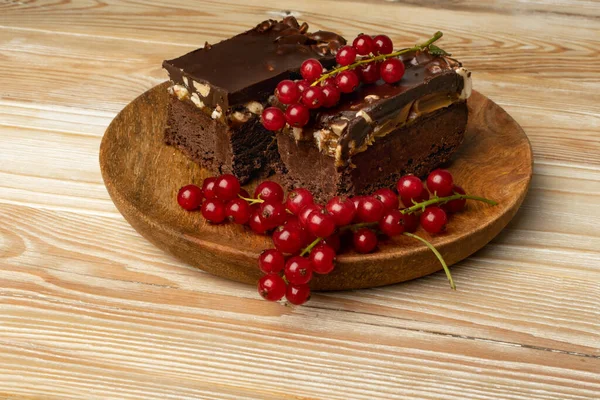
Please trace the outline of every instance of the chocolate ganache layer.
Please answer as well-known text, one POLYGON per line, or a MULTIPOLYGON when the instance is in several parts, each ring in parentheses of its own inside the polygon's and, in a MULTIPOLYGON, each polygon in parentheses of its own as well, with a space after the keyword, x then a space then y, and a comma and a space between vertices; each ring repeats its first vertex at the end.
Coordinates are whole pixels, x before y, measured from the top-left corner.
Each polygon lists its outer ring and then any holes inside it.
POLYGON ((332 32, 320 31, 309 33, 307 23, 300 25, 294 17, 286 17, 281 21, 267 20, 259 24, 254 28, 231 38, 212 45, 207 44, 203 47, 175 59, 164 61, 163 65, 174 84, 182 86, 189 91, 190 97, 196 94, 198 99, 203 105, 213 108, 219 107, 221 111, 252 101, 264 101, 272 94, 277 84, 282 80, 300 76, 298 72, 302 62, 310 58, 318 58, 326 68, 335 64, 335 51, 346 43, 344 38, 332 32))

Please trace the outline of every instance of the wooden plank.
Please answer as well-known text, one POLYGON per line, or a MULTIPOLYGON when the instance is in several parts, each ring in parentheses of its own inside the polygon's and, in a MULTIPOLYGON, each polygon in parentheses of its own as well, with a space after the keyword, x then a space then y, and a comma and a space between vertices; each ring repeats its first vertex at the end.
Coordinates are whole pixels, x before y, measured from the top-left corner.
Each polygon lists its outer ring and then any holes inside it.
MULTIPOLYGON (((138 43, 153 43, 170 44, 195 48, 206 41, 213 42, 249 28, 261 20, 282 14, 276 10, 291 9, 300 18, 305 19, 317 29, 327 28, 341 32, 350 38, 360 31, 389 33, 396 42, 411 44, 442 28, 447 34, 446 44, 457 54, 470 55, 493 69, 501 67, 513 74, 522 70, 538 73, 552 72, 576 76, 594 71, 593 65, 598 65, 597 21, 580 18, 566 19, 560 16, 534 15, 512 11, 509 16, 495 13, 481 13, 396 5, 380 3, 375 14, 372 4, 322 1, 316 9, 311 3, 251 0, 243 3, 203 2, 201 11, 180 2, 146 2, 142 4, 129 1, 105 2, 101 8, 90 1, 78 2, 76 7, 71 3, 53 3, 34 1, 27 4, 26 12, 18 8, 9 9, 0 20, 0 25, 15 30, 28 30, 72 35, 82 38, 91 36, 106 39, 132 40, 138 43), (579 68, 575 71, 570 64, 577 61, 579 68), (559 35, 564 30, 568 30, 569 35, 559 35), (510 32, 503 28, 511 25, 510 32), (364 15, 370 15, 366 21, 364 15)), ((497 2, 498 8, 510 9, 510 7, 497 2)), ((167 49, 160 51, 163 57, 169 57, 167 49)))
MULTIPOLYGON (((58 209, 117 216, 116 210, 107 195, 101 179, 97 158, 87 156, 97 152, 100 140, 100 129, 90 126, 88 135, 86 125, 82 122, 83 132, 62 132, 4 126, 0 138, 0 147, 11 148, 11 152, 0 152, 0 185, 0 200, 44 208, 58 209), (36 162, 32 163, 27 156, 32 153, 36 155, 36 162), (39 168, 47 164, 52 168, 39 168), (30 194, 36 192, 35 197, 30 194)), ((562 232, 593 235, 596 230, 598 213, 594 205, 600 190, 600 169, 591 166, 586 167, 570 164, 538 163, 529 197, 523 206, 532 213, 525 216, 524 226, 541 231, 550 229, 560 221, 562 232), (569 207, 568 213, 564 212, 564 207, 569 207)), ((23 123, 42 127, 47 119, 22 118, 23 123)), ((63 114, 57 111, 54 115, 56 120, 66 120, 76 114, 70 113, 63 114)), ((544 137, 534 138, 534 150, 537 142, 551 146, 551 142, 544 137)), ((553 158, 576 158, 568 155, 558 157, 555 150, 552 154, 553 158)), ((566 152, 569 147, 563 146, 560 151, 566 152)), ((18 113, 12 113, 14 122, 18 113)))
POLYGON ((493 13, 503 15, 510 15, 519 14, 524 15, 531 14, 554 15, 563 17, 592 18, 600 16, 600 12, 595 2, 588 0, 542 0, 530 1, 506 0, 502 1, 494 0, 486 0, 474 2, 463 0, 455 0, 451 2, 440 0, 354 0, 358 2, 369 2, 378 4, 384 2, 405 6, 418 6, 433 9, 439 9, 460 10, 460 11, 493 13))
MULTIPOLYGON (((0 390, 39 396, 43 387, 60 381, 67 397, 85 393, 108 396, 116 391, 130 399, 145 393, 164 396, 224 396, 235 393, 242 398, 285 398, 303 396, 333 399, 452 398, 513 399, 589 398, 600 389, 600 362, 598 310, 590 296, 598 297, 598 270, 582 271, 576 266, 529 265, 511 261, 499 243, 454 269, 460 291, 448 291, 443 274, 385 288, 317 295, 306 307, 290 308, 256 299, 254 288, 199 273, 175 262, 138 237, 125 223, 98 216, 85 216, 57 211, 38 211, 19 206, 0 205, 0 219, 13 228, 3 234, 0 277, 2 309, 0 375, 23 374, 27 387, 0 378, 0 390), (304 322, 319 319, 319 329, 304 322), (31 385, 34 375, 42 378, 31 385)), ((543 251, 532 255, 539 260, 543 251)))
MULTIPOLYGON (((13 31, 0 29, 0 67, 8 71, 0 102, 0 124, 22 127, 57 129, 58 125, 71 132, 85 129, 96 134, 100 133, 102 124, 108 124, 108 119, 135 97, 167 77, 160 67, 162 56, 156 52, 154 44, 144 44, 100 38, 66 36, 57 40, 51 33, 23 32, 17 42, 13 41, 13 31), (107 53, 119 61, 106 66, 107 53), (15 64, 21 64, 26 61, 25 67, 16 70, 9 67, 15 64), (51 115, 56 121, 44 121, 51 115), (102 73, 94 72, 102 65, 102 73), (88 113, 80 108, 93 110, 88 113)), ((502 65, 490 73, 476 58, 466 64, 474 71, 475 87, 506 108, 524 127, 532 140, 536 157, 563 161, 573 160, 596 165, 600 165, 600 139, 596 133, 600 124, 600 101, 593 82, 567 82, 524 72, 514 75, 502 65), (574 117, 579 122, 577 135, 562 134, 572 130, 574 117)), ((180 54, 180 47, 171 47, 173 54, 180 54)), ((568 68, 574 68, 582 62, 575 60, 568 68)))
MULTIPOLYGON (((1 53, 18 61, 23 57, 46 66, 53 64, 57 75, 53 78, 45 77, 42 86, 47 88, 42 97, 35 93, 34 83, 15 77, 7 84, 26 89, 16 98, 11 93, 9 100, 0 100, 0 124, 5 126, 0 142, 14 151, 1 153, 0 172, 4 174, 3 196, 5 201, 51 208, 96 212, 116 216, 115 209, 107 198, 103 187, 95 158, 84 156, 96 152, 104 129, 118 110, 131 98, 161 79, 162 71, 158 68, 148 68, 148 64, 159 63, 152 45, 141 45, 122 42, 114 58, 124 60, 121 67, 129 76, 128 81, 137 83, 124 88, 118 79, 99 79, 86 82, 86 92, 90 94, 76 101, 61 88, 80 85, 77 78, 84 79, 87 73, 79 75, 70 72, 94 70, 113 46, 114 40, 66 37, 54 43, 52 34, 32 32, 22 35, 20 44, 16 45, 0 30, 6 40, 0 46, 1 53), (26 154, 35 153, 39 164, 51 165, 52 169, 40 169, 38 164, 27 162, 26 154), (40 192, 33 199, 29 194, 33 187, 40 192), (126 57, 137 48, 138 58, 126 57), (139 82, 135 81, 141 76, 146 77, 139 82), (140 76, 139 71, 150 71, 140 76), (62 46, 69 50, 60 52, 62 46)), ((557 96, 548 96, 544 89, 521 77, 514 79, 507 77, 501 85, 494 81, 494 75, 486 72, 476 81, 480 90, 489 93, 521 122, 530 136, 537 158, 585 162, 589 165, 598 165, 600 161, 600 144, 596 132, 598 103, 593 101, 595 94, 582 91, 585 86, 571 86, 560 82, 555 83, 557 96), (569 135, 573 116, 578 117, 579 129, 577 135, 569 135), (523 106, 524 101, 530 103, 531 107, 523 106)), ((118 74, 117 67, 110 73, 118 74)))
MULTIPOLYGON (((32 0, 25 2, 10 2, 0 4, 0 25, 73 33, 83 35, 129 38, 134 40, 191 44, 228 36, 248 28, 253 21, 284 14, 284 10, 311 20, 320 25, 325 21, 329 27, 358 27, 373 29, 373 31, 419 27, 418 32, 436 22, 444 21, 444 26, 470 28, 476 24, 478 28, 470 31, 482 33, 490 29, 498 30, 510 23, 512 33, 517 35, 524 30, 532 32, 543 33, 536 21, 546 21, 544 28, 563 27, 565 23, 577 21, 580 25, 593 26, 600 13, 596 3, 591 0, 539 0, 534 2, 485 0, 481 2, 430 0, 423 1, 413 0, 388 1, 382 0, 331 1, 251 0, 240 2, 202 1, 202 5, 172 0, 136 2, 131 0, 118 1, 112 0, 99 3, 89 0, 75 2, 58 2, 51 0, 32 0), (510 22, 530 21, 524 25, 510 22)), ((552 39, 562 40, 557 36, 552 39)))
MULTIPOLYGON (((510 227, 514 234, 505 234, 471 258, 459 264, 454 270, 459 286, 459 292, 449 291, 443 273, 405 284, 370 290, 316 295, 328 298, 327 302, 311 302, 310 306, 388 318, 387 323, 413 329, 461 334, 487 340, 509 342, 519 336, 519 343, 571 352, 600 355, 599 348, 598 311, 593 305, 598 293, 599 271, 590 265, 583 265, 572 259, 583 260, 586 252, 590 261, 598 258, 599 237, 591 238, 574 248, 555 246, 540 246, 536 232, 510 227), (529 236, 528 243, 522 246, 537 263, 526 262, 519 252, 520 237, 529 236), (558 327, 557 321, 570 321, 565 327, 558 327), (515 292, 514 296, 503 298, 506 292, 515 292), (499 301, 505 303, 505 307, 496 307, 499 301)), ((143 240, 124 221, 93 215, 81 215, 59 211, 35 211, 22 206, 3 205, 2 218, 14 227, 14 233, 8 235, 8 243, 17 250, 10 252, 7 267, 14 265, 17 270, 36 268, 95 277, 99 281, 93 285, 111 285, 110 280, 130 281, 163 287, 234 294, 239 290, 239 297, 255 299, 255 289, 202 274, 197 275, 195 269, 183 267, 143 240), (177 278, 195 278, 193 283, 183 283, 177 278), (57 227, 49 234, 44 232, 43 226, 57 227)), ((557 242, 562 238, 584 236, 557 233, 557 242)), ((169 303, 180 301, 174 298, 169 303)))

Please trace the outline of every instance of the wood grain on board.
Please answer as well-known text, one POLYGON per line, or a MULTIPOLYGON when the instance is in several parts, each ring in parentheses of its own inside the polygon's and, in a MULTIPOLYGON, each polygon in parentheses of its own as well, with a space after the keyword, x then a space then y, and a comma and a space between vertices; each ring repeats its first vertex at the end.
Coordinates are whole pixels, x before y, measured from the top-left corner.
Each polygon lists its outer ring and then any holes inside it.
POLYGON ((600 395, 600 163, 600 20, 600 5, 593 1, 390 1, 368 0, 344 1, 106 1, 0 0, 0 330, 0 399, 574 399, 597 399, 600 395), (397 42, 414 43, 439 29, 445 32, 444 46, 474 71, 475 88, 508 111, 524 129, 532 142, 535 164, 531 189, 517 216, 501 234, 480 251, 452 268, 459 291, 449 291, 443 272, 406 283, 374 289, 317 294, 306 307, 287 307, 258 300, 254 287, 218 278, 176 261, 141 238, 121 217, 104 189, 98 163, 98 151, 103 132, 115 115, 135 97, 166 79, 159 62, 193 49, 206 40, 214 42, 288 9, 315 27, 337 30, 350 37, 360 31, 389 34, 397 42))

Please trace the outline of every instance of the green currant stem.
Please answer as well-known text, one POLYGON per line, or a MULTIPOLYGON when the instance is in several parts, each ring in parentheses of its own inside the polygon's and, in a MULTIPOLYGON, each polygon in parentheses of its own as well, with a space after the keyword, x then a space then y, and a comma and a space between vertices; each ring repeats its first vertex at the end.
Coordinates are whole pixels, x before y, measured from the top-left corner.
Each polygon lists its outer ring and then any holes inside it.
POLYGON ((354 69, 363 64, 367 64, 373 62, 381 61, 404 54, 425 49, 443 36, 442 32, 438 31, 427 41, 422 44, 409 48, 404 49, 388 54, 384 54, 360 59, 360 60, 346 66, 336 68, 324 74, 314 82, 310 86, 315 86, 330 77, 347 70, 354 69))
POLYGON ((404 214, 408 214, 413 213, 420 210, 424 210, 427 206, 440 203, 443 204, 453 200, 463 199, 474 200, 484 202, 493 206, 498 204, 496 201, 477 196, 458 194, 458 193, 453 195, 444 197, 438 197, 436 196, 431 199, 422 202, 416 203, 412 206, 407 208, 400 211, 404 214))
POLYGON ((238 197, 250 203, 250 205, 259 204, 257 203, 262 203, 265 201, 259 198, 253 199, 255 198, 246 198, 241 195, 238 194, 238 197))
POLYGON ((316 238, 313 242, 306 247, 300 254, 300 256, 304 256, 310 252, 315 246, 323 240, 323 238, 316 238))
POLYGON ((403 235, 419 240, 423 243, 433 252, 440 262, 444 270, 449 281, 450 285, 453 290, 456 290, 456 287, 452 277, 449 269, 443 258, 439 252, 430 242, 425 239, 421 237, 404 231, 403 235))
POLYGON ((354 231, 361 228, 366 227, 370 227, 377 226, 379 222, 364 222, 362 223, 358 223, 350 225, 347 225, 340 228, 340 232, 350 230, 354 231))

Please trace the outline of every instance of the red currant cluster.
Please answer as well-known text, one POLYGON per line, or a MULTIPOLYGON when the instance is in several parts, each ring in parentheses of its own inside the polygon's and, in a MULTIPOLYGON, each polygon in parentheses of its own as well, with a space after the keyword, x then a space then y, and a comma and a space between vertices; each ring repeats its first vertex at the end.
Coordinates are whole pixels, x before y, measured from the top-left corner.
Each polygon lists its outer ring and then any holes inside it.
POLYGON ((300 72, 303 79, 298 81, 284 80, 279 83, 275 91, 275 95, 278 100, 285 108, 285 113, 280 107, 267 107, 262 114, 262 123, 265 128, 272 131, 282 130, 286 123, 293 127, 303 127, 308 123, 310 116, 310 110, 322 107, 334 107, 339 101, 342 93, 351 93, 357 88, 361 81, 366 84, 372 84, 381 79, 388 83, 396 83, 404 76, 405 68, 403 62, 393 54, 393 44, 390 38, 385 35, 372 36, 361 34, 353 42, 353 46, 347 45, 339 49, 336 55, 337 67, 329 72, 325 72, 321 63, 315 59, 308 59, 301 64, 300 72))
MULTIPOLYGON (((315 203, 310 191, 303 188, 294 189, 285 196, 283 188, 275 182, 265 181, 257 186, 252 197, 240 186, 239 180, 228 174, 204 180, 202 188, 194 185, 188 185, 180 189, 177 199, 180 206, 189 211, 200 209, 204 218, 213 223, 221 223, 227 219, 238 224, 247 225, 258 234, 271 232, 274 248, 263 251, 258 260, 259 269, 265 274, 258 282, 258 291, 266 300, 277 301, 285 297, 291 304, 302 304, 310 298, 309 282, 314 274, 328 274, 334 269, 335 259, 343 244, 351 243, 354 250, 360 253, 371 253, 378 245, 378 233, 391 237, 402 234, 417 238, 433 248, 426 240, 412 234, 421 225, 426 232, 433 234, 444 231, 448 220, 448 214, 463 210, 467 199, 479 200, 492 204, 496 203, 483 198, 467 195, 462 188, 454 184, 452 175, 447 170, 437 169, 428 176, 426 185, 418 178, 411 175, 402 177, 397 184, 398 195, 391 189, 381 189, 368 196, 345 197, 337 196, 329 200, 325 206, 315 203)), ((452 284, 451 277, 443 260, 436 252, 452 284)))

